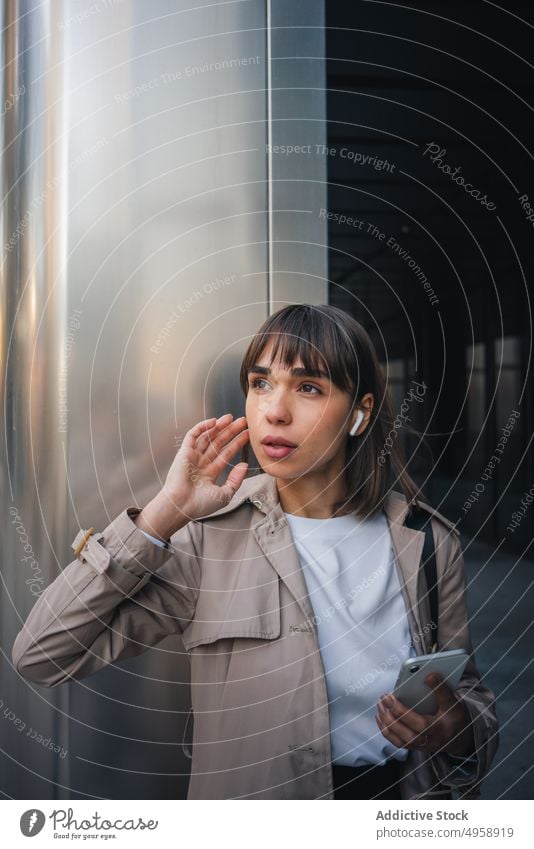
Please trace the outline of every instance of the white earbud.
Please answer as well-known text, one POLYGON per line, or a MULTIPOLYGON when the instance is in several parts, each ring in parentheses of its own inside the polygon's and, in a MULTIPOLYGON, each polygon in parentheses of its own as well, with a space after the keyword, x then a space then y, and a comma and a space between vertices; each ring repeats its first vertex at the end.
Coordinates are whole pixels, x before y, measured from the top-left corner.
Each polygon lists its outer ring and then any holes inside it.
POLYGON ((364 417, 364 413, 361 411, 359 411, 357 417, 356 421, 350 431, 350 436, 354 436, 360 425, 364 417))

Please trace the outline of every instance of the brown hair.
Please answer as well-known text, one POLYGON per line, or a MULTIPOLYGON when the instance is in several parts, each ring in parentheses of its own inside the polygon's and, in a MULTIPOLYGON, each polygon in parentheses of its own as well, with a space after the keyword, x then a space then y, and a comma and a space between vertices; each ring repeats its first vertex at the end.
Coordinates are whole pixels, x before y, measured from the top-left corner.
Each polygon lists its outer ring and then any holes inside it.
MULTIPOLYGON (((409 504, 416 498, 427 501, 422 491, 407 472, 404 452, 399 439, 392 440, 392 446, 385 451, 386 440, 394 425, 395 415, 393 403, 373 344, 364 327, 345 311, 330 305, 297 304, 284 307, 267 318, 250 343, 243 357, 240 372, 240 384, 246 398, 248 391, 248 370, 257 363, 265 348, 273 341, 271 364, 276 360, 289 369, 299 356, 306 369, 327 368, 331 382, 354 398, 349 415, 358 407, 357 399, 369 392, 374 395, 374 405, 368 425, 360 436, 352 437, 347 433, 345 464, 346 499, 335 504, 335 512, 353 512, 363 517, 371 516, 381 509, 392 483, 397 480, 409 504)), ((243 449, 243 460, 248 462, 248 443, 243 449)), ((413 428, 403 425, 413 433, 418 433, 413 428)))

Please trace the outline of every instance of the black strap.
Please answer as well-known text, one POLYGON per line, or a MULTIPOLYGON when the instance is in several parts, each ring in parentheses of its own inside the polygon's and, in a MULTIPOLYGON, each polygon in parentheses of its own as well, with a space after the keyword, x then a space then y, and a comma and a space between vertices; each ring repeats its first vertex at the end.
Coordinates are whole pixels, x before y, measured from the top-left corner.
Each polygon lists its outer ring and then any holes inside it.
POLYGON ((431 524, 431 515, 417 505, 412 505, 412 514, 405 522, 406 526, 414 530, 421 530, 425 532, 425 537, 422 555, 422 564, 424 568, 428 592, 430 611, 430 622, 428 623, 432 630, 434 642, 439 645, 438 640, 438 599, 437 572, 434 539, 431 524))

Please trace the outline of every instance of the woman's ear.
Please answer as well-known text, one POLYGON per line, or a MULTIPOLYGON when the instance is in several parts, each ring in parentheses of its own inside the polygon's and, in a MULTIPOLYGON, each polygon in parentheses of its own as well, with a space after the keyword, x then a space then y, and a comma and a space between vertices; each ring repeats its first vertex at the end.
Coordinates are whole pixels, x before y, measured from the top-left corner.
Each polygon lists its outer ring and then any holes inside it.
POLYGON ((349 432, 351 436, 354 436, 361 425, 364 418, 367 420, 366 427, 372 411, 374 403, 374 397, 372 393, 366 393, 360 401, 359 406, 364 407, 366 410, 358 410, 355 422, 349 432))
POLYGON ((360 426, 364 418, 364 413, 360 410, 357 415, 356 420, 352 427, 350 431, 350 436, 355 436, 356 432, 360 426))

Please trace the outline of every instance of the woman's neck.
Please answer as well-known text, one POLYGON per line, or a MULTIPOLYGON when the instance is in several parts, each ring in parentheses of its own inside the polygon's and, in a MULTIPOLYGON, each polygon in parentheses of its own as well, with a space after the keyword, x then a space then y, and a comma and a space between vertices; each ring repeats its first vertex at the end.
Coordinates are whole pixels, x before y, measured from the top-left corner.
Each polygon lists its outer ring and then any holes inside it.
POLYGON ((344 506, 337 513, 333 507, 346 496, 346 488, 344 478, 340 477, 330 481, 325 481, 324 476, 307 475, 294 481, 277 478, 276 482, 281 506, 284 512, 305 518, 324 519, 347 514, 352 512, 344 506))

